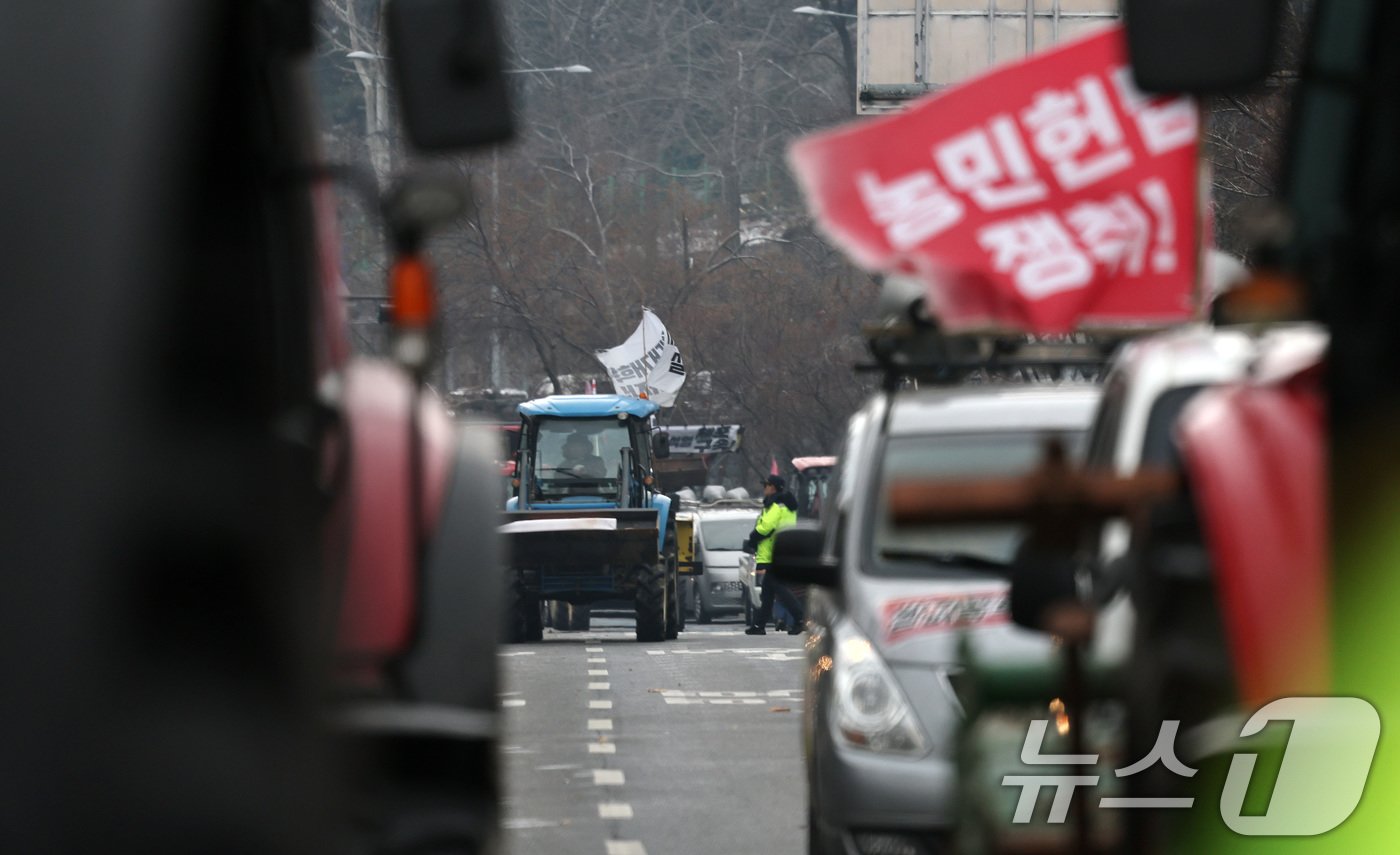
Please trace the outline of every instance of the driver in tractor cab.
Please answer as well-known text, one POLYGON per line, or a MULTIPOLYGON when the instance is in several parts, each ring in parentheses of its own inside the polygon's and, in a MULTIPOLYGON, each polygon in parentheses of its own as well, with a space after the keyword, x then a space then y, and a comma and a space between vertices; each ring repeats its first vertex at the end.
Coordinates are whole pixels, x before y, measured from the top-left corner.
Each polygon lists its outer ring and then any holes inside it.
POLYGON ((592 447, 587 437, 580 433, 573 433, 566 440, 563 446, 563 459, 559 465, 559 469, 579 477, 600 478, 606 477, 606 465, 603 459, 592 453, 592 447))

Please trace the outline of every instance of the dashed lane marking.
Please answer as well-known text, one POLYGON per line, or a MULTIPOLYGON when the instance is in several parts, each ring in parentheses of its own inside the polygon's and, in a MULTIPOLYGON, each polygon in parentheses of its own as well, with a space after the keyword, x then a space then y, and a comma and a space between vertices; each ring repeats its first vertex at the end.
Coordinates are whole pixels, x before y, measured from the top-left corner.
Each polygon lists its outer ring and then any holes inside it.
POLYGON ((646 850, 639 841, 631 840, 608 840, 606 843, 606 855, 647 855, 646 850))
POLYGON ((523 656, 536 655, 536 651, 498 651, 497 656, 510 657, 523 656))
POLYGON ((614 769, 598 769, 593 771, 593 783, 598 786, 621 786, 625 784, 625 776, 622 770, 614 769))
POLYGON ((508 708, 517 708, 526 706, 526 700, 522 699, 506 699, 501 702, 503 707, 508 708))
POLYGON ((585 647, 584 649, 586 653, 601 653, 605 650, 601 647, 585 647))
POLYGON ((634 818, 634 813, 630 804, 619 802, 604 802, 598 804, 598 809, 599 817, 603 819, 630 819, 634 818))
POLYGON ((589 657, 587 660, 588 663, 604 663, 607 661, 605 657, 589 657))
POLYGON ((613 723, 612 719, 604 718, 599 719, 589 719, 587 729, 591 731, 609 731, 613 730, 613 723))
POLYGON ((588 744, 588 752, 594 754, 616 754, 616 743, 609 743, 593 742, 588 744))
POLYGON ((610 700, 590 700, 588 703, 588 709, 605 710, 609 710, 613 708, 613 702, 610 700))
POLYGON ((587 672, 587 676, 594 677, 605 677, 610 675, 607 669, 589 669, 587 672))
POLYGON ((610 690, 610 682, 591 682, 587 685, 589 690, 604 691, 610 690))
POLYGON ((743 691, 701 691, 661 690, 660 694, 668 705, 710 704, 719 705, 761 705, 773 700, 799 701, 802 697, 802 690, 773 690, 765 692, 743 691))
POLYGON ((764 661, 794 661, 804 659, 805 655, 801 649, 775 648, 721 648, 689 649, 683 648, 667 650, 651 650, 645 651, 651 655, 702 655, 723 654, 727 653, 741 655, 748 659, 764 661))

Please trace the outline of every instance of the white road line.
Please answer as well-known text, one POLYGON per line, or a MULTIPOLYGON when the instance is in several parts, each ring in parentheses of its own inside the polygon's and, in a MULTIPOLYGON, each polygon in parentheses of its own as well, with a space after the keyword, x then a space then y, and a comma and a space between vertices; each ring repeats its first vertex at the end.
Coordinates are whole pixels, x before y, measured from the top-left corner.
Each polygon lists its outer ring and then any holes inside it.
POLYGON ((630 804, 619 802, 604 802, 598 804, 599 817, 603 819, 630 819, 634 818, 633 810, 630 804))
POLYGON ((667 652, 663 650, 648 650, 645 652, 649 655, 663 655, 667 652))
POLYGON ((604 691, 610 690, 610 682, 591 682, 587 685, 589 690, 604 691))
POLYGON ((608 840, 606 843, 606 855, 647 855, 646 850, 639 841, 629 840, 608 840))
POLYGON ((607 661, 605 657, 589 657, 587 660, 588 663, 604 663, 607 661))
POLYGON ((584 649, 586 653, 602 653, 604 649, 601 647, 585 647, 584 649))
POLYGON ((497 655, 505 657, 537 655, 535 651, 498 651, 497 655))
POLYGON ((587 676, 594 677, 604 677, 609 676, 609 672, 605 669, 589 669, 587 672, 587 676))
POLYGON ((598 769, 593 771, 594 784, 600 786, 620 786, 625 784, 625 776, 622 770, 614 769, 598 769))
POLYGON ((502 706, 507 708, 520 707, 526 706, 526 700, 522 699, 507 699, 502 701, 502 706))
POLYGON ((591 731, 609 731, 613 730, 613 720, 604 718, 602 719, 589 719, 587 729, 591 731))
POLYGON ((588 703, 588 709, 609 710, 613 708, 613 702, 610 700, 590 700, 588 703))
POLYGON ((592 742, 588 744, 588 752, 594 754, 616 754, 616 743, 611 743, 592 742))

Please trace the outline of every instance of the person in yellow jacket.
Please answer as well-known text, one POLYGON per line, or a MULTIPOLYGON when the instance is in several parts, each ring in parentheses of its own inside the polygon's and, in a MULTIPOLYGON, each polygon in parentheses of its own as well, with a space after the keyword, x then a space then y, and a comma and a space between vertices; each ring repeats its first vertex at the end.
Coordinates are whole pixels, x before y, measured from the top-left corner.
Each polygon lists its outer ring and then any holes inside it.
POLYGON ((764 509, 748 539, 747 546, 754 551, 757 572, 763 574, 760 608, 754 619, 754 624, 746 629, 747 635, 764 635, 772 615, 775 596, 795 618, 787 630, 790 635, 802 632, 803 609, 797 598, 773 576, 767 573, 772 560, 774 535, 780 530, 794 524, 797 519, 797 500, 786 488, 784 479, 777 475, 769 475, 764 486, 764 509))

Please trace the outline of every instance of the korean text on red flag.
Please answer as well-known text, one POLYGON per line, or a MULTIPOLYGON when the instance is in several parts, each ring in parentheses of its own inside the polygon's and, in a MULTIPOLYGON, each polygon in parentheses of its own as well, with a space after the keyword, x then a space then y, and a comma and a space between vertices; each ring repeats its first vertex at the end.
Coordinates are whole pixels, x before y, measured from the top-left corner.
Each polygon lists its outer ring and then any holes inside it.
POLYGON ((793 145, 790 160, 820 226, 858 263, 871 270, 918 274, 929 286, 929 307, 948 328, 1010 326, 1038 333, 1065 332, 1080 326, 1158 323, 1188 319, 1194 312, 1194 286, 1200 250, 1197 107, 1191 99, 1147 97, 1133 86, 1121 26, 1113 26, 1086 38, 1034 56, 917 103, 901 114, 807 137, 793 145))

